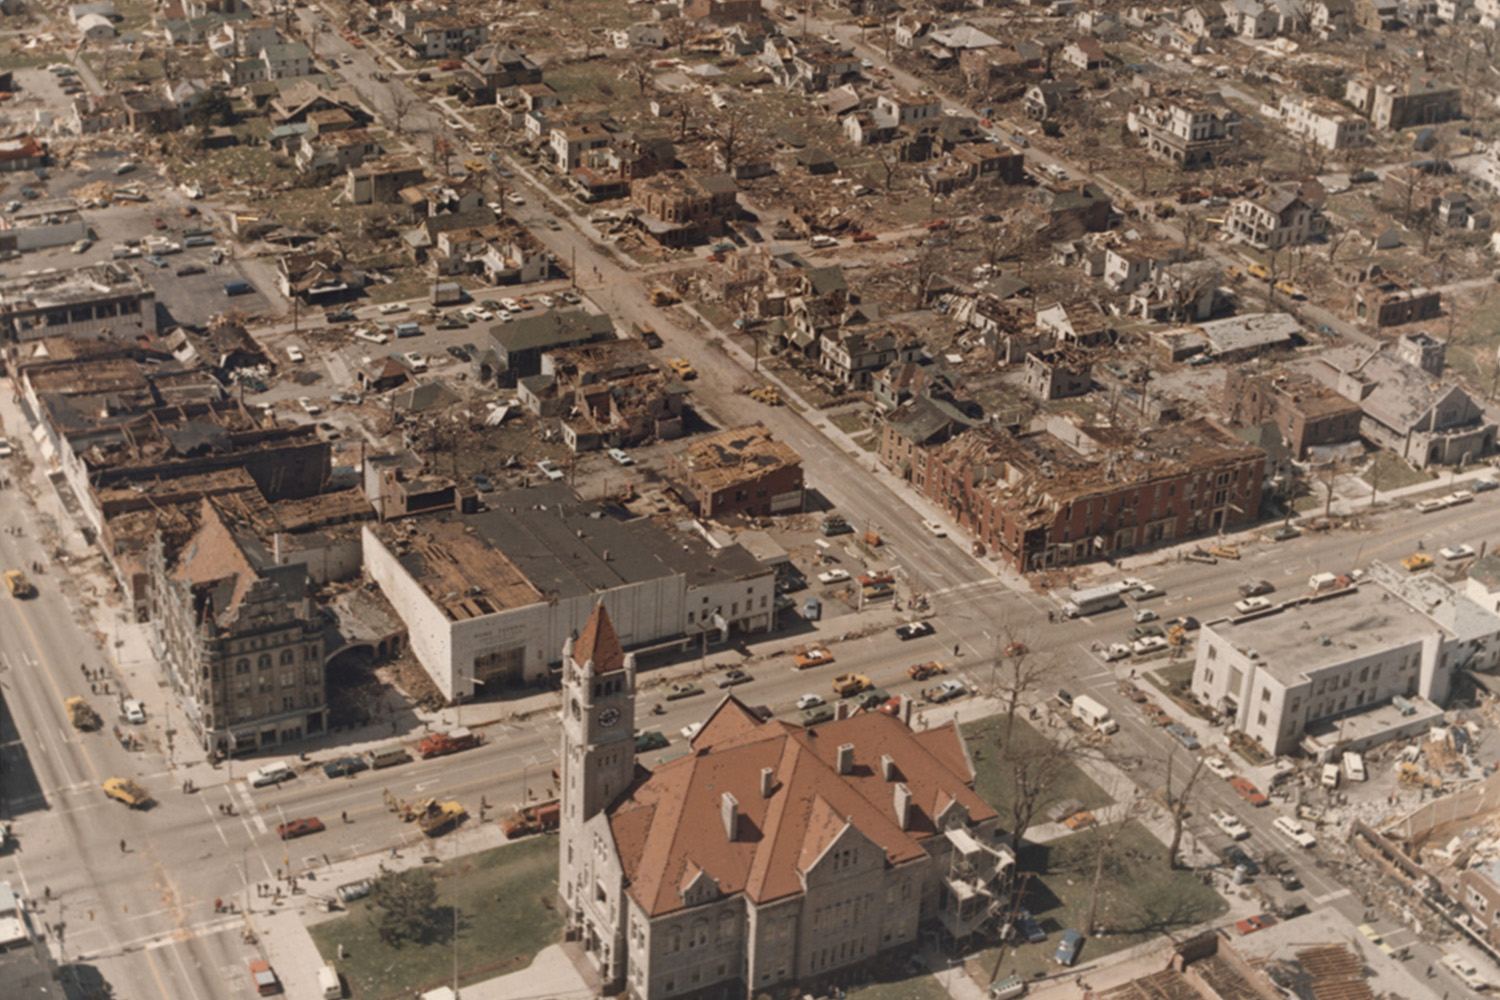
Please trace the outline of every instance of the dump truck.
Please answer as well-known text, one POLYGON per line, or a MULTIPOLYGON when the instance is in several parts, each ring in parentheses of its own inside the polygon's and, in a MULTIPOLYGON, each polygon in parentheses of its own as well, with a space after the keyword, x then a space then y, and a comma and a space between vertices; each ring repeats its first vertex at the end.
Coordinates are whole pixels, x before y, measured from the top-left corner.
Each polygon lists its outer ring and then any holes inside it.
POLYGON ((99 715, 83 697, 75 697, 66 698, 65 705, 71 724, 80 731, 95 731, 102 727, 102 721, 99 715))
POLYGON ((457 801, 439 801, 435 799, 428 799, 417 808, 415 818, 418 826, 427 837, 439 836, 455 825, 467 815, 466 809, 457 801))
POLYGON ((652 306, 669 306, 677 303, 681 300, 676 294, 663 286, 658 285, 651 290, 650 297, 652 306))
POLYGON ((872 688, 873 684, 868 676, 855 673, 837 675, 831 683, 832 691, 842 698, 854 696, 872 688))
POLYGON ((514 839, 526 835, 554 830, 558 827, 560 818, 560 805, 557 800, 554 800, 519 810, 506 819, 501 825, 502 831, 508 839, 514 839))
POLYGON ((423 760, 457 752, 479 746, 483 741, 482 735, 465 728, 458 728, 449 731, 431 734, 420 741, 417 749, 423 760))
POLYGON ((152 797, 140 786, 129 779, 113 777, 103 781, 102 787, 106 796, 122 802, 131 808, 138 808, 145 809, 155 803, 152 797))
POLYGON ((23 572, 19 570, 9 570, 4 574, 6 585, 12 597, 17 598, 27 598, 35 595, 35 589, 23 572))

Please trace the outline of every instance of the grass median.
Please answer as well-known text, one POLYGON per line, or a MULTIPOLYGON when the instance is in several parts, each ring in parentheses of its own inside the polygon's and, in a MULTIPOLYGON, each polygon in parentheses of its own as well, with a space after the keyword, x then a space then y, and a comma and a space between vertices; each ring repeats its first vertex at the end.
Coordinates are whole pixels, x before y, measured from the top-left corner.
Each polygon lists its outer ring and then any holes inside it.
POLYGON ((387 945, 380 939, 369 899, 354 901, 344 916, 308 928, 324 959, 342 972, 353 1000, 404 1000, 414 987, 424 990, 452 983, 455 960, 453 906, 457 901, 457 967, 460 986, 525 969, 543 947, 561 940, 562 919, 556 908, 557 839, 540 836, 427 868, 436 877, 441 933, 426 944, 387 945), (345 958, 338 960, 339 945, 344 946, 345 958))

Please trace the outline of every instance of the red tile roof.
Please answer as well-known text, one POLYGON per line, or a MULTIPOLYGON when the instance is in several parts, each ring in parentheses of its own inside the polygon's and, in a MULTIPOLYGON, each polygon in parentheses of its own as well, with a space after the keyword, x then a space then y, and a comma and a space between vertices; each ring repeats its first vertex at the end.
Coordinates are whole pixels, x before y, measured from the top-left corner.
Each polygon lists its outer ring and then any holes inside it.
POLYGON ((591 660, 594 664, 593 669, 596 674, 622 669, 624 662, 624 652, 603 603, 597 605, 574 647, 573 658, 576 663, 583 664, 591 660))
POLYGON ((889 864, 901 864, 924 856, 923 842, 938 832, 937 818, 955 801, 975 823, 997 815, 972 789, 973 774, 961 735, 952 722, 918 734, 885 713, 862 713, 811 730, 776 720, 761 722, 730 694, 720 704, 691 743, 693 752, 663 764, 654 772, 638 771, 638 780, 610 810, 611 827, 632 897, 652 917, 684 907, 680 891, 699 869, 714 879, 724 894, 743 892, 759 903, 800 893, 799 872, 810 866, 849 823, 885 850, 889 864), (904 782, 912 793, 908 829, 901 830, 894 808, 895 784, 904 782), (738 835, 730 841, 722 819, 722 795, 727 792, 738 801, 738 835), (837 774, 838 746, 853 744, 853 765, 848 775, 837 774), (897 772, 889 782, 883 775, 881 757, 891 756, 897 772), (761 794, 762 770, 771 769, 770 795, 761 794))

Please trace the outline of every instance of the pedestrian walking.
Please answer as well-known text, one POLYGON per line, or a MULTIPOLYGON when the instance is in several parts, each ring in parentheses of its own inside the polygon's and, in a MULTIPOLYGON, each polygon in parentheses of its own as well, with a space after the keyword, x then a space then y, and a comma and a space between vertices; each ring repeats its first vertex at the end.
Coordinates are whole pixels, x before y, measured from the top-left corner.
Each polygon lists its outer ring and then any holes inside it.
POLYGON ((347 811, 343 811, 341 815, 342 822, 347 824, 349 822, 348 815, 347 811))
POLYGON ((397 846, 393 846, 391 849, 390 857, 394 859, 399 857, 397 846))
POLYGON ((96 694, 98 693, 97 684, 91 682, 91 693, 96 694))
POLYGON ((49 900, 51 899, 52 895, 50 888, 50 886, 44 886, 44 899, 49 900))
POLYGON ((126 853, 126 841, 122 838, 120 841, 120 849, 122 853, 126 853))
POLYGON ((960 652, 960 647, 958 643, 955 643, 953 654, 956 658, 960 652))

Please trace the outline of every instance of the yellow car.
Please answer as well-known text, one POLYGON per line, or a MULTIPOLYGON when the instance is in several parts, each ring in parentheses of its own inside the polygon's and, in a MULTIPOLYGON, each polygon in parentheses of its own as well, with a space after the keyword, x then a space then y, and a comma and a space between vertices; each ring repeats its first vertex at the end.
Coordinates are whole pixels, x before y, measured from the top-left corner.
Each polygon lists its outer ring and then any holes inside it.
POLYGON ((873 685, 868 676, 860 674, 851 673, 836 676, 831 683, 832 690, 841 697, 850 697, 871 689, 873 685))
POLYGON ((109 797, 122 802, 132 808, 147 808, 154 804, 152 797, 140 786, 129 779, 113 777, 104 781, 102 786, 105 794, 109 797))
POLYGON ((8 570, 4 575, 6 586, 12 596, 16 598, 26 598, 34 595, 34 588, 23 572, 19 570, 8 570))
POLYGON ((1247 267, 1247 272, 1251 275, 1257 278, 1268 281, 1271 279, 1271 273, 1265 266, 1258 264, 1252 264, 1247 267))
POLYGON ((692 365, 686 359, 678 358, 671 358, 668 363, 671 370, 681 378, 685 380, 696 378, 696 372, 692 365))
POLYGON ((1414 553, 1401 560, 1401 564, 1410 572, 1417 572, 1429 568, 1434 564, 1434 560, 1429 556, 1424 553, 1414 553))

